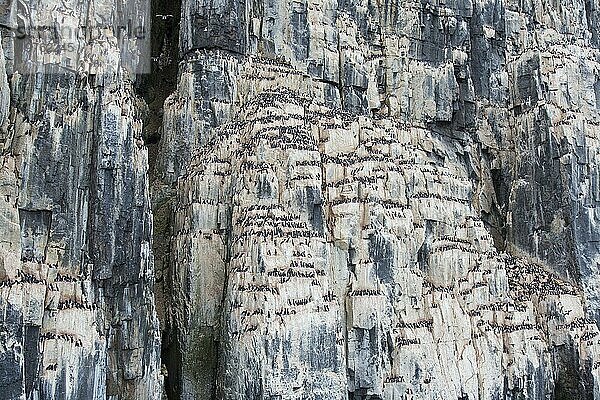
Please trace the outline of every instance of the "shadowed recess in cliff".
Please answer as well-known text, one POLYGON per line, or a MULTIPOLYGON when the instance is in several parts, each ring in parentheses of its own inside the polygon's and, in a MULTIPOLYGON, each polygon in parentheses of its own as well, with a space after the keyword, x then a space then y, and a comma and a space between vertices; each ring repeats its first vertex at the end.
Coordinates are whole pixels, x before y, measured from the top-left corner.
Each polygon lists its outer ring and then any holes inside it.
POLYGON ((181 0, 172 1, 152 0, 152 25, 151 36, 152 57, 151 74, 137 76, 136 90, 146 103, 146 116, 144 122, 144 141, 148 151, 149 173, 153 214, 153 249, 156 280, 155 289, 155 296, 157 312, 161 324, 162 342, 161 356, 165 376, 165 392, 169 399, 178 399, 181 391, 178 386, 182 357, 173 332, 173 327, 165 313, 165 296, 168 296, 168 286, 170 247, 170 239, 172 232, 172 212, 171 193, 168 188, 164 188, 154 172, 158 150, 158 144, 161 139, 163 128, 164 110, 163 106, 168 96, 176 90, 179 60, 179 34, 181 15, 181 0))

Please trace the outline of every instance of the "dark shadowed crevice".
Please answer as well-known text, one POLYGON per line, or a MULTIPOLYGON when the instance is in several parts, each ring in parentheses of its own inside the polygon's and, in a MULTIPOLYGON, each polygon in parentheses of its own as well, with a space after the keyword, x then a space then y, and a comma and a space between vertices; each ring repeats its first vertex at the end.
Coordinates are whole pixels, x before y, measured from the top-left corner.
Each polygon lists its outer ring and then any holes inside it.
POLYGON ((572 342, 555 346, 553 354, 557 367, 557 376, 554 389, 554 396, 555 400, 568 400, 572 399, 583 400, 593 399, 592 391, 588 390, 593 383, 587 381, 585 369, 580 368, 580 361, 577 355, 577 350, 572 342))
POLYGON ((181 355, 171 318, 167 315, 169 292, 170 240, 172 233, 172 211, 170 191, 164 190, 155 173, 155 166, 163 129, 164 105, 166 98, 176 90, 178 77, 179 55, 179 34, 181 15, 181 0, 152 0, 152 27, 151 31, 152 47, 152 59, 151 74, 137 76, 136 89, 139 96, 143 98, 147 106, 144 124, 143 138, 148 150, 149 174, 151 189, 153 220, 153 248, 156 282, 154 291, 158 317, 160 321, 162 342, 161 360, 165 374, 165 389, 168 399, 180 399, 180 389, 178 385, 181 366, 181 355))
POLYGON ((506 247, 507 229, 506 225, 507 211, 509 206, 510 184, 511 186, 510 178, 507 174, 506 169, 497 168, 499 169, 491 169, 490 174, 494 191, 495 199, 489 212, 482 211, 481 219, 491 234, 495 246, 498 251, 505 251, 506 247))
POLYGON ((151 73, 139 76, 136 85, 136 89, 139 95, 143 97, 148 107, 148 111, 144 126, 144 140, 149 150, 150 169, 152 170, 156 157, 157 145, 162 135, 163 107, 166 98, 175 91, 177 84, 179 57, 179 47, 178 43, 181 9, 181 0, 170 1, 152 0, 152 62, 151 73))

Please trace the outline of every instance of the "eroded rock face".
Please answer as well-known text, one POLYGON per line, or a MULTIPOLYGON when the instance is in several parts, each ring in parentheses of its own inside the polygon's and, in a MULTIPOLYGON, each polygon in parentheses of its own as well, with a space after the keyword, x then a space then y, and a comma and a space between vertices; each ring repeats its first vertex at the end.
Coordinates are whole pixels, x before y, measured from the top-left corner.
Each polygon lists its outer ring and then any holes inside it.
POLYGON ((142 0, 28 1, 3 0, 0 5, 3 28, 0 63, 0 397, 8 399, 160 399, 165 391, 169 399, 402 399, 600 399, 600 361, 597 204, 598 200, 597 122, 599 105, 598 4, 592 1, 405 1, 393 3, 306 1, 251 2, 186 0, 171 6, 160 5, 160 36, 151 78, 135 76, 143 66, 145 41, 104 31, 100 38, 57 39, 64 51, 55 53, 38 43, 16 40, 22 26, 121 26, 128 16, 144 22, 150 12, 142 0), (176 88, 159 111, 175 71, 173 24, 179 27, 179 67, 176 88), (155 287, 153 236, 157 241, 159 287, 155 287), (160 136, 157 152, 149 161, 147 147, 160 136), (163 324, 161 369, 160 318, 163 324))
POLYGON ((63 56, 48 54, 43 45, 32 39, 28 50, 16 39, 15 28, 25 20, 31 29, 61 21, 72 27, 85 26, 114 19, 117 2, 10 1, 1 3, 4 23, 15 31, 3 31, 3 50, 0 62, 0 121, 2 128, 0 147, 0 307, 2 318, 0 333, 0 397, 4 399, 160 399, 162 390, 162 377, 160 373, 160 335, 153 294, 152 221, 149 197, 147 153, 140 138, 142 127, 140 102, 132 89, 132 76, 124 67, 123 44, 106 35, 103 40, 71 41, 72 37, 60 37, 56 46, 77 45, 82 58, 72 69, 65 66, 63 56), (16 55, 31 60, 30 64, 19 63, 16 55), (4 54, 12 57, 5 62, 4 54))
POLYGON ((407 1, 394 3, 342 2, 207 2, 183 1, 180 43, 182 57, 177 90, 167 101, 156 175, 173 190, 174 233, 171 252, 170 331, 177 338, 170 346, 170 390, 180 398, 271 399, 492 399, 599 398, 597 304, 596 183, 597 55, 597 4, 590 2, 407 1))

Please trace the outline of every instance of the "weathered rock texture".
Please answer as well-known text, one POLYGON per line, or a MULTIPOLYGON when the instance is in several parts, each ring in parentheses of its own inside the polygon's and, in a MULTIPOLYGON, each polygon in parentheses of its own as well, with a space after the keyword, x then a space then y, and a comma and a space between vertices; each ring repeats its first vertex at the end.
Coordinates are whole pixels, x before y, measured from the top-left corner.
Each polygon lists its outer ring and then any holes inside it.
MULTIPOLYGON (((0 64, 0 122, 2 126, 0 143, 0 399, 160 399, 162 388, 160 369, 160 334, 153 296, 152 219, 149 196, 147 152, 141 139, 142 126, 140 101, 134 92, 123 54, 136 46, 135 41, 120 43, 106 33, 100 40, 74 41, 81 59, 75 71, 64 66, 65 54, 53 54, 32 38, 29 49, 15 39, 15 32, 4 31, 0 64), (32 63, 17 63, 16 55, 32 63)), ((73 27, 116 23, 117 1, 8 1, 0 2, 3 25, 15 28, 24 24, 28 28, 51 26, 57 21, 68 21, 73 27)), ((139 17, 143 19, 146 12, 140 4, 139 17)))
POLYGON ((599 399, 600 371, 597 204, 600 199, 597 132, 599 97, 598 4, 592 1, 500 1, 470 0, 377 2, 357 1, 292 1, 250 2, 187 0, 182 3, 179 79, 176 92, 165 102, 163 134, 156 167, 161 193, 172 187, 173 230, 167 320, 171 340, 166 348, 171 396, 184 399, 599 399))
MULTIPOLYGON (((0 59, 0 399, 159 399, 165 391, 169 399, 326 400, 443 400, 600 399, 600 237, 598 207, 600 199, 600 74, 599 3, 595 0, 406 0, 395 2, 288 0, 269 1, 191 0, 170 3, 155 1, 154 61, 151 76, 135 77, 135 59, 144 44, 132 39, 80 40, 70 58, 15 40, 15 32, 3 31, 0 59), (78 68, 63 64, 72 57, 78 68)), ((124 14, 149 19, 141 1, 129 1, 126 11, 117 0, 0 0, 0 23, 6 27, 48 25, 57 20, 74 25, 119 24, 124 14)))

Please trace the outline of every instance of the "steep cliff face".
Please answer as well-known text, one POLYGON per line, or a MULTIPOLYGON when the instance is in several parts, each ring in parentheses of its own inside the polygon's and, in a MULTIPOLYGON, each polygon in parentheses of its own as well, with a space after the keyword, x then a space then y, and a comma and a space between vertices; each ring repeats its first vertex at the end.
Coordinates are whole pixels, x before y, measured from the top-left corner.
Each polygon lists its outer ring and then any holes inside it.
POLYGON ((0 61, 0 399, 350 399, 359 400, 460 399, 600 399, 600 286, 597 214, 600 197, 597 125, 600 121, 599 4, 595 1, 406 0, 397 2, 335 1, 216 1, 0 0, 2 35, 0 61), (73 37, 62 31, 49 43, 32 31, 57 26, 93 28, 73 37), (145 26, 153 18, 152 39, 118 34, 134 20, 145 26), (152 66, 143 55, 153 53, 152 66))
POLYGON ((3 54, 0 64, 1 87, 0 186, 1 197, 0 250, 0 398, 8 399, 160 399, 162 388, 160 369, 160 335, 153 294, 152 219, 149 197, 147 152, 143 145, 140 101, 134 93, 128 67, 136 68, 123 53, 135 51, 137 39, 118 41, 116 37, 104 34, 98 37, 72 36, 63 30, 49 42, 31 32, 48 26, 106 28, 125 15, 136 15, 142 20, 146 12, 141 3, 130 3, 130 10, 118 9, 116 2, 86 1, 4 1, 2 5, 2 24, 13 29, 3 31, 3 54), (27 39, 18 39, 20 29, 27 33, 27 39))
POLYGON ((174 398, 279 399, 488 399, 599 398, 596 207, 598 198, 595 124, 598 117, 597 4, 593 2, 404 1, 395 3, 306 1, 246 2, 183 1, 180 35, 181 60, 177 90, 165 103, 164 128, 156 169, 162 183, 174 187, 168 325, 177 340, 169 346, 169 389, 174 398))

